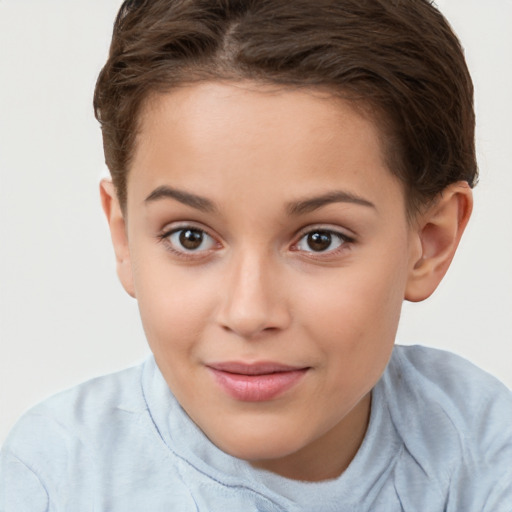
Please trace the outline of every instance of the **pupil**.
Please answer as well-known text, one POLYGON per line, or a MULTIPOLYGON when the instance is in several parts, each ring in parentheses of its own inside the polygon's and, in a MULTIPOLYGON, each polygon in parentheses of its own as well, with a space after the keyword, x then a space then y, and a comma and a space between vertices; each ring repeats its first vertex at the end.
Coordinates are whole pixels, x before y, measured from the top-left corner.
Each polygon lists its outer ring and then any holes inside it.
POLYGON ((186 229, 181 232, 179 238, 181 245, 185 248, 189 250, 197 249, 201 244, 203 240, 203 232, 196 230, 186 229))
POLYGON ((307 242, 310 248, 314 251, 323 251, 329 248, 331 244, 332 240, 331 234, 327 232, 323 231, 319 231, 317 232, 311 233, 308 235, 307 242))

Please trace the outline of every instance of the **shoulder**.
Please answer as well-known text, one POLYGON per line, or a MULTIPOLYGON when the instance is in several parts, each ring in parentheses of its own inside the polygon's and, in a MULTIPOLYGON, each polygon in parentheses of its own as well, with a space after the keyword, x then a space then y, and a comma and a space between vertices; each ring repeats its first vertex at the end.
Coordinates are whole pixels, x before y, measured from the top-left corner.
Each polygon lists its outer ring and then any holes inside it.
POLYGON ((510 395, 510 391, 497 379, 461 356, 447 351, 415 345, 411 346, 399 346, 395 347, 392 357, 392 362, 396 362, 398 370, 410 377, 415 376, 420 379, 435 384, 449 395, 457 395, 461 393, 467 398, 468 394, 477 400, 484 397, 488 394, 499 394, 510 395))
POLYGON ((403 440, 406 451, 431 480, 436 480, 441 488, 459 487, 461 496, 485 492, 487 480, 488 499, 492 492, 501 490, 509 496, 512 492, 512 392, 495 378, 459 356, 445 351, 417 346, 397 346, 383 379, 389 409, 396 429, 403 440), (462 490, 461 485, 466 485, 466 490, 462 490))
POLYGON ((66 464, 69 459, 69 452, 75 450, 80 446, 105 443, 108 437, 115 437, 125 424, 146 408, 140 383, 143 364, 112 374, 98 377, 55 395, 35 406, 25 413, 13 428, 2 447, 1 459, 9 458, 28 468, 36 474, 56 474, 66 471, 66 464))
POLYGON ((497 379, 460 356, 446 351, 419 346, 396 346, 390 363, 392 380, 403 381, 409 393, 414 392, 427 404, 434 402, 443 408, 447 408, 451 416, 460 416, 457 421, 461 421, 468 427, 482 423, 497 427, 505 420, 512 421, 512 392, 497 379))
POLYGON ((135 366, 110 374, 94 378, 64 391, 59 392, 28 410, 15 426, 12 433, 13 435, 40 418, 52 419, 63 427, 72 425, 77 422, 88 427, 92 421, 102 421, 102 417, 120 409, 137 410, 144 406, 140 382, 143 369, 145 362, 135 366))
POLYGON ((109 510, 164 510, 165 506, 178 510, 192 510, 191 499, 179 471, 181 461, 168 450, 153 419, 147 400, 152 388, 143 386, 158 376, 155 360, 152 356, 140 365, 117 373, 97 378, 58 394, 29 410, 14 427, 0 453, 0 512, 24 510, 37 511, 58 510, 109 510))

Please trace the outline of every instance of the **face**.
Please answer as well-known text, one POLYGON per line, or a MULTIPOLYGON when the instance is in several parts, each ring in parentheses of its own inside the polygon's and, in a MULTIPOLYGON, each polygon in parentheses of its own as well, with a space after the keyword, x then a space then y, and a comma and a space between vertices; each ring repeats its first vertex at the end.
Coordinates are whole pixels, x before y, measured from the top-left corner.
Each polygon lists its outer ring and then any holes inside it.
POLYGON ((331 477, 343 470, 358 449, 367 426, 371 390, 381 375, 390 357, 415 248, 414 232, 407 221, 402 187, 386 167, 376 125, 346 103, 315 92, 270 89, 255 84, 201 83, 155 97, 144 110, 140 134, 128 181, 126 214, 127 254, 130 268, 123 280, 126 288, 137 298, 147 339, 167 383, 187 413, 217 446, 233 455, 286 476, 312 480, 331 477), (299 461, 307 461, 312 474, 294 474, 299 461))

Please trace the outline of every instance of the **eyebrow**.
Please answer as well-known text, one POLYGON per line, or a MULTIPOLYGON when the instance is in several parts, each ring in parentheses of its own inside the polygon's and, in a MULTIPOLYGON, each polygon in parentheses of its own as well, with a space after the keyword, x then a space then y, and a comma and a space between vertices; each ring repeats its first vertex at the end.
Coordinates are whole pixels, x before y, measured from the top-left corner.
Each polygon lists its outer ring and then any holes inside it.
POLYGON ((151 193, 145 200, 146 204, 163 199, 170 198, 178 201, 183 204, 207 213, 215 212, 217 209, 213 202, 208 199, 201 196, 167 186, 160 186, 151 192, 151 193))
MULTIPOLYGON (((339 202, 344 203, 350 203, 376 209, 375 205, 371 202, 352 193, 341 191, 332 191, 325 194, 302 200, 289 203, 286 208, 289 215, 300 215, 312 212, 326 205, 339 202)), ((159 186, 145 199, 145 203, 149 203, 163 199, 170 198, 178 201, 186 205, 204 212, 209 213, 217 211, 217 208, 212 201, 204 197, 181 190, 167 186, 159 186)))
POLYGON ((332 191, 325 194, 310 198, 294 202, 288 203, 287 210, 290 215, 300 215, 312 212, 326 205, 334 203, 350 203, 376 209, 376 206, 371 202, 363 198, 349 192, 341 191, 332 191))

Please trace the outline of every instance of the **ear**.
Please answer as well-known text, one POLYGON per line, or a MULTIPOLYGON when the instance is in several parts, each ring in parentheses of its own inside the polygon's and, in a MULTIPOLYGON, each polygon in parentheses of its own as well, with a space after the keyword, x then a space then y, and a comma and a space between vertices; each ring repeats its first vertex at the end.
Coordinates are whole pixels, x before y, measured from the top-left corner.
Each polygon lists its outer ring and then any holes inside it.
POLYGON ((117 273, 122 285, 128 294, 135 298, 131 261, 125 220, 119 203, 113 183, 110 179, 102 179, 100 183, 100 194, 102 206, 108 221, 117 264, 117 273))
POLYGON ((413 245, 421 248, 412 260, 406 288, 405 299, 414 302, 418 302, 426 299, 435 291, 448 269, 471 214, 473 203, 472 190, 466 182, 457 182, 447 187, 439 196, 434 204, 418 217, 414 234, 418 243, 413 245))

